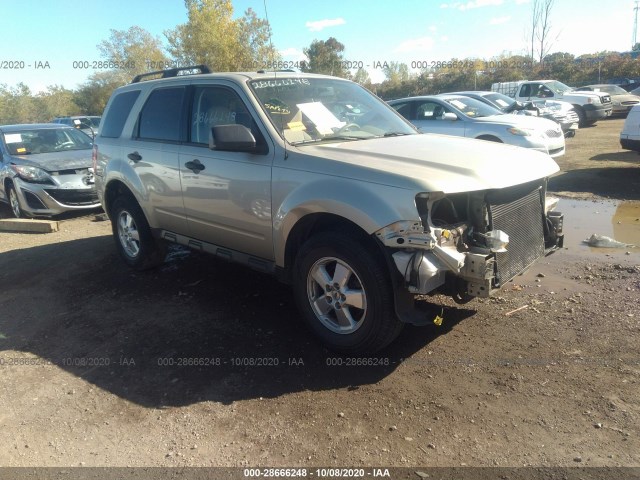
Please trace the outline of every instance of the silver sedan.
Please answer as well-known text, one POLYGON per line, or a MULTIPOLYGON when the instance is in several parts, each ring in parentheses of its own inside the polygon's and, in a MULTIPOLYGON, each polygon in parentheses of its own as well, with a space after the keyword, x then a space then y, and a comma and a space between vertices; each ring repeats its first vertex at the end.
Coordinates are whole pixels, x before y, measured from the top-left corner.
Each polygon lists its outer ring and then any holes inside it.
POLYGON ((98 208, 100 206, 90 168, 92 164, 92 141, 87 135, 71 127, 55 124, 24 124, 18 125, 0 126, 0 201, 8 203, 15 217, 52 216, 68 211, 98 208))
POLYGON ((422 132, 459 136, 504 143, 532 149, 546 153, 555 158, 565 153, 565 140, 562 130, 558 124, 550 120, 536 117, 509 115, 481 101, 460 95, 445 94, 434 96, 411 97, 387 102, 422 132))

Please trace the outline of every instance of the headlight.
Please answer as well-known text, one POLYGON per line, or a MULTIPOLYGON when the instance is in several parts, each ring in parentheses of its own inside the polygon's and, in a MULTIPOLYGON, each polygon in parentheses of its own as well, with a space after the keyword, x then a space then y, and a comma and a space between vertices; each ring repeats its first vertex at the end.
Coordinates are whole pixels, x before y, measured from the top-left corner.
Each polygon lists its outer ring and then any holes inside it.
POLYGON ((11 167, 17 174, 20 178, 28 182, 37 183, 54 184, 53 180, 48 173, 44 170, 40 168, 29 166, 15 165, 11 165, 11 167))
POLYGON ((521 136, 531 136, 535 134, 534 130, 515 127, 512 127, 507 129, 510 134, 521 136))

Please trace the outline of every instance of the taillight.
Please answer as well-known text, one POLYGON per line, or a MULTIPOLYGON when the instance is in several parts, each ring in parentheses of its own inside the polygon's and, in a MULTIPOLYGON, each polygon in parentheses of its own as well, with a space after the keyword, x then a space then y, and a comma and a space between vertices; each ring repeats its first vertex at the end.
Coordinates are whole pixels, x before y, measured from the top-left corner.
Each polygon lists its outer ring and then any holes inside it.
POLYGON ((97 168, 98 152, 98 146, 94 143, 92 151, 92 157, 93 169, 95 175, 95 173, 97 168))

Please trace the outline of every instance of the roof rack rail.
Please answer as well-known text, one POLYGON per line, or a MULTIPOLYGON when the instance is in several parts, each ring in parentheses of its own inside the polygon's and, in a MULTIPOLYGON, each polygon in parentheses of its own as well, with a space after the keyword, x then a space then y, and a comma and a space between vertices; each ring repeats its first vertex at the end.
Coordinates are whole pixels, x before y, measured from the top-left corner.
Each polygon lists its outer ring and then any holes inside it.
POLYGON ((138 83, 146 77, 161 75, 159 78, 165 78, 176 77, 182 71, 199 70, 198 74, 203 74, 212 73, 208 66, 201 64, 191 66, 181 67, 144 73, 135 76, 131 83, 138 83))

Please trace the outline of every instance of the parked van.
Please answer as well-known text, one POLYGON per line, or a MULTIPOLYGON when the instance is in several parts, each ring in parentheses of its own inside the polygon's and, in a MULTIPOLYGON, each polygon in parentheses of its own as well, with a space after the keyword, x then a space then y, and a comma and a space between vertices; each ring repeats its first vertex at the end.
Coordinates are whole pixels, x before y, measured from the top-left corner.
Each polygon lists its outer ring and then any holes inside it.
POLYGON ((620 143, 622 148, 628 150, 640 151, 640 104, 633 107, 630 111, 625 121, 620 137, 620 143))

